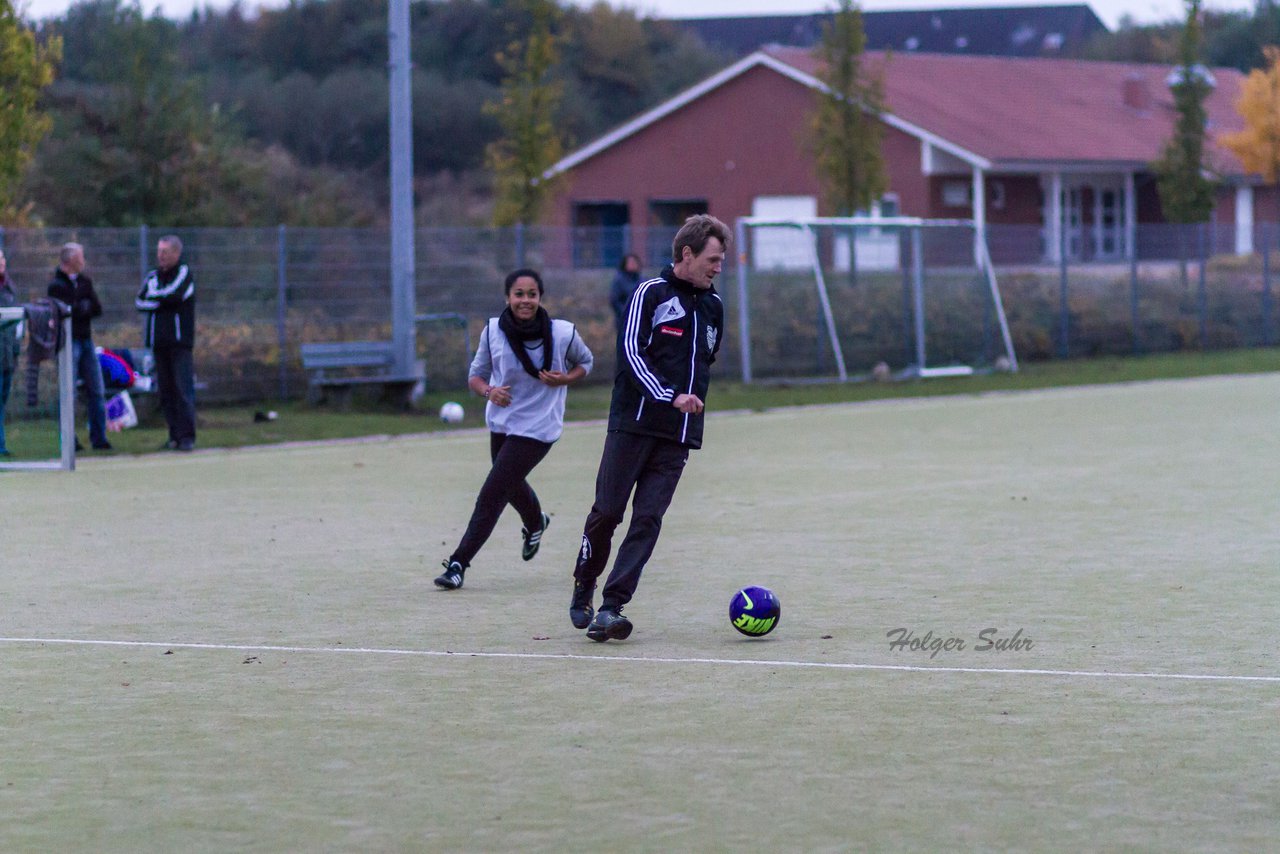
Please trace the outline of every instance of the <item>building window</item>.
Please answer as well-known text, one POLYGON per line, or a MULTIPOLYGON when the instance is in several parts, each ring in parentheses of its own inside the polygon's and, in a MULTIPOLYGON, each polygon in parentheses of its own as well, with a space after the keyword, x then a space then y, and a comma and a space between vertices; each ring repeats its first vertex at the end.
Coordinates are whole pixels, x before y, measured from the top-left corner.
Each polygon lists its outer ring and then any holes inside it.
POLYGON ((629 234, 629 208, 625 202, 583 202, 574 204, 573 255, 574 266, 578 268, 595 268, 615 266, 627 250, 629 234))
POLYGON ((1003 181, 994 181, 989 184, 988 196, 990 207, 995 210, 1003 210, 1006 205, 1006 188, 1003 181))
POLYGON ((709 213, 709 208, 706 199, 662 199, 649 201, 649 226, 647 236, 644 261, 646 266, 658 266, 668 263, 671 259, 671 248, 676 232, 690 216, 709 213))
POLYGON ((971 188, 969 182, 959 181, 948 181, 943 184, 942 191, 942 202, 945 207, 969 207, 971 203, 971 188))
POLYGON ((679 200, 653 200, 649 201, 650 224, 657 226, 673 226, 678 229, 689 217, 708 213, 708 202, 704 199, 681 199, 679 200))
MULTIPOLYGON (((752 228, 749 240, 752 252, 752 263, 758 269, 781 270, 796 270, 811 269, 813 255, 812 240, 799 230, 792 227, 762 227, 752 228)), ((817 198, 813 196, 757 196, 752 203, 752 215, 761 219, 783 221, 817 217, 817 198)))

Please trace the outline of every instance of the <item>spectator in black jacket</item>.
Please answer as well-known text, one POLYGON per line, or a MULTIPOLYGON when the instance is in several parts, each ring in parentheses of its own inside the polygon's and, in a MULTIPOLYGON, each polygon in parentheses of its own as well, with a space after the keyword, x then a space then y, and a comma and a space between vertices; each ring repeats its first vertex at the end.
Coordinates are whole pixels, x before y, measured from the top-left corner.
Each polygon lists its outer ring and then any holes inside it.
POLYGON ((617 333, 621 334, 625 323, 625 312, 628 301, 639 285, 642 264, 639 256, 634 253, 627 253, 622 258, 610 286, 610 306, 615 316, 617 333))
MULTIPOLYGON (((12 384, 12 379, 18 368, 19 346, 18 331, 21 320, 0 321, 0 457, 10 456, 6 444, 6 435, 4 425, 5 411, 12 384)), ((11 280, 7 274, 7 261, 2 250, 0 250, 0 308, 11 308, 17 306, 17 295, 11 280)))
MULTIPOLYGON (((48 295, 70 306, 72 321, 73 364, 76 372, 83 385, 91 446, 97 450, 111 450, 112 446, 107 439, 104 386, 98 355, 92 338, 91 320, 102 315, 103 310, 90 277, 83 272, 86 267, 84 249, 81 244, 70 242, 63 245, 59 254, 59 265, 47 290, 48 295)), ((83 449, 77 439, 77 450, 83 449)))
POLYGON ((168 427, 169 435, 164 447, 171 450, 190 451, 194 449, 196 437, 194 371, 193 353, 195 336, 195 297, 194 278, 188 265, 182 262, 183 244, 176 235, 165 235, 157 243, 157 268, 151 271, 144 280, 135 302, 137 309, 144 314, 144 344, 153 350, 158 394, 168 427))
POLYGON ((657 540, 664 515, 672 499, 691 449, 701 447, 704 403, 708 389, 710 367, 722 342, 723 306, 712 284, 721 271, 730 234, 724 223, 706 214, 688 218, 673 242, 673 264, 664 268, 659 276, 640 284, 628 303, 622 339, 623 363, 616 375, 605 446, 597 477, 595 501, 585 523, 581 548, 574 571, 575 585, 570 607, 571 623, 596 641, 627 638, 633 624, 620 612, 632 597, 657 540), (613 533, 621 521, 633 492, 632 520, 602 593, 601 611, 594 613, 592 603, 595 585, 609 558, 613 533))

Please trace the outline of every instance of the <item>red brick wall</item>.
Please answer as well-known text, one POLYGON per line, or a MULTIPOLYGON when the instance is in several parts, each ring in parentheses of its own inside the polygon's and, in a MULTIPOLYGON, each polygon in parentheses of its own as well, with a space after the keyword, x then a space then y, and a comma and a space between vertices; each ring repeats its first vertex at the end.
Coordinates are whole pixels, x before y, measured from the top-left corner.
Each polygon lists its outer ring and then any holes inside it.
MULTIPOLYGON (((630 222, 637 228, 648 222, 649 200, 701 198, 708 201, 709 212, 731 224, 738 217, 750 214, 754 197, 765 195, 809 195, 819 197, 820 214, 833 213, 823 202, 808 145, 809 124, 816 95, 810 89, 769 69, 755 68, 578 165, 569 173, 566 187, 553 206, 553 225, 571 225, 574 202, 626 201, 630 207, 630 222)), ((886 125, 883 145, 890 192, 898 193, 903 215, 927 215, 928 183, 920 172, 920 142, 911 136, 886 125)))
POLYGON ((730 223, 738 216, 751 214, 751 200, 758 195, 818 195, 818 183, 805 147, 809 109, 814 100, 812 91, 770 70, 757 67, 575 167, 569 174, 569 184, 554 208, 554 224, 569 225, 573 202, 625 200, 629 203, 633 227, 647 223, 649 200, 706 198, 710 213, 730 223))
POLYGON ((1013 175, 1005 176, 997 174, 988 177, 988 185, 998 181, 1004 185, 1005 207, 1002 211, 995 208, 988 202, 987 221, 994 224, 1041 224, 1043 217, 1043 200, 1039 177, 1032 175, 1013 175))

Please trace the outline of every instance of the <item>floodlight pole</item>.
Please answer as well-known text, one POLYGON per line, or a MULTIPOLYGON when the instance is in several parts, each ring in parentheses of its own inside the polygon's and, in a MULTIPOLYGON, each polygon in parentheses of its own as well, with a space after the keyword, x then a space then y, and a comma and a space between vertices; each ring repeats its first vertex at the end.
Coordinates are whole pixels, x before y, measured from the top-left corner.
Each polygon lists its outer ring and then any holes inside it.
POLYGON ((415 327, 415 265, 412 151, 412 123, 409 0, 390 0, 388 22, 390 146, 392 343, 395 360, 394 370, 401 377, 410 376, 413 371, 416 354, 415 327))

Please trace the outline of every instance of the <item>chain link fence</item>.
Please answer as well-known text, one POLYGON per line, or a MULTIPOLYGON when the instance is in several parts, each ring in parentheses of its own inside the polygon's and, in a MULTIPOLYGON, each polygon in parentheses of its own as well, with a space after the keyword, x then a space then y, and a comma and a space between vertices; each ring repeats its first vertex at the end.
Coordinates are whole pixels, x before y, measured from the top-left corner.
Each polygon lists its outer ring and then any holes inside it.
MULTIPOLYGON (((251 229, 162 229, 145 227, 126 229, 5 229, 0 237, 21 300, 44 295, 63 242, 81 242, 106 314, 94 323, 96 343, 113 349, 138 347, 142 325, 132 303, 144 274, 153 266, 156 238, 171 232, 181 237, 198 286, 196 369, 202 403, 300 398, 308 389, 298 350, 306 342, 391 339, 389 234, 385 229, 279 228, 251 229)), ((1265 222, 1254 227, 1252 254, 1236 255, 1239 236, 1233 226, 1139 226, 1136 259, 1043 262, 1045 240, 1039 227, 990 226, 988 238, 1018 358, 1027 360, 1194 349, 1270 346, 1278 340, 1273 300, 1280 225, 1265 222)), ((502 279, 514 266, 532 266, 544 273, 548 311, 574 321, 598 359, 591 381, 610 382, 614 366, 614 323, 607 298, 614 265, 622 251, 639 251, 650 275, 664 263, 674 229, 526 228, 428 228, 416 232, 418 347, 433 389, 463 388, 472 348, 486 320, 503 306, 502 279)), ((789 354, 787 343, 796 334, 817 342, 823 335, 817 314, 782 309, 800 293, 812 293, 812 273, 797 272, 794 287, 776 277, 750 295, 752 340, 761 353, 789 354), (785 327, 771 319, 787 316, 785 327)), ((719 288, 727 305, 729 333, 719 361, 723 377, 739 374, 736 256, 732 251, 719 288)), ((850 348, 855 373, 882 361, 900 365, 911 353, 908 327, 899 316, 881 348, 850 348)), ((790 369, 757 364, 763 374, 785 375, 790 369)))

